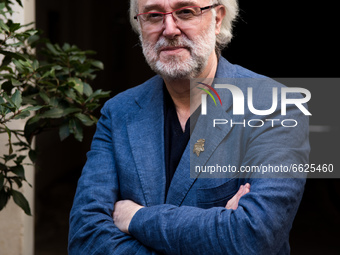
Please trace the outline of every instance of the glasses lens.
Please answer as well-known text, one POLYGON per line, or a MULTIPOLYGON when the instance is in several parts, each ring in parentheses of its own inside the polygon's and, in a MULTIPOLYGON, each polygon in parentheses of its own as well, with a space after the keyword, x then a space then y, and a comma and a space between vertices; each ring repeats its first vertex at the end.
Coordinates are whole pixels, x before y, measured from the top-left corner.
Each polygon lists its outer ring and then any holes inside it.
POLYGON ((180 28, 187 28, 192 27, 200 23, 202 16, 201 17, 202 12, 200 8, 198 7, 186 7, 175 11, 174 13, 173 11, 173 15, 178 25, 182 27, 180 28))
POLYGON ((186 8, 182 8, 178 10, 174 11, 173 15, 177 18, 183 21, 190 21, 197 20, 197 17, 199 17, 201 13, 201 9, 198 7, 188 7, 186 8))
POLYGON ((143 30, 151 32, 155 32, 156 31, 161 30, 162 27, 164 14, 159 12, 151 12, 143 14, 142 14, 138 16, 139 19, 141 23, 142 29, 143 30))
MULTIPOLYGON (((194 26, 200 23, 202 16, 202 12, 200 7, 186 7, 179 9, 172 12, 172 15, 176 24, 182 28, 189 28, 194 26)), ((143 30, 154 31, 162 29, 164 17, 164 13, 158 12, 150 12, 139 15, 142 24, 143 30)))
POLYGON ((155 12, 150 12, 148 13, 147 13, 140 15, 140 17, 143 21, 145 23, 155 24, 160 22, 163 21, 163 15, 164 15, 163 13, 155 12))

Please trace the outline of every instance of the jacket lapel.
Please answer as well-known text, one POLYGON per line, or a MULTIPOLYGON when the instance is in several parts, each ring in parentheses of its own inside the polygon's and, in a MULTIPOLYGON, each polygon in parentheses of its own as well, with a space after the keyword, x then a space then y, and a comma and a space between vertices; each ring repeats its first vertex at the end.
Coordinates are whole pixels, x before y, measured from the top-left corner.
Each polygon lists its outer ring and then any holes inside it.
POLYGON ((129 117, 128 126, 127 125, 129 139, 138 174, 141 182, 146 205, 146 206, 150 206, 164 203, 165 195, 165 183, 166 179, 165 175, 164 144, 164 125, 163 102, 163 81, 158 75, 154 81, 147 85, 151 88, 147 92, 135 99, 140 109, 136 113, 129 117))
MULTIPOLYGON (((220 96, 223 104, 223 106, 219 105, 215 106, 214 102, 208 96, 207 105, 208 110, 207 115, 200 115, 190 138, 190 141, 187 146, 175 173, 170 186, 166 200, 166 203, 172 204, 177 206, 181 205, 189 190, 196 180, 199 175, 199 172, 195 172, 195 166, 204 166, 207 162, 218 146, 228 134, 232 128, 228 125, 219 125, 213 128, 213 119, 231 119, 231 117, 227 111, 232 105, 232 96, 229 90, 223 89, 216 89, 220 96), (197 155, 193 153, 194 145, 199 139, 205 139, 204 151, 197 158, 197 155)), ((224 59, 220 57, 220 61, 215 78, 234 78, 234 67, 224 59)))
MULTIPOLYGON (((173 204, 177 206, 181 205, 186 195, 199 175, 199 172, 195 172, 195 166, 204 166, 207 162, 218 146, 226 136, 227 136, 231 129, 230 125, 219 125, 213 128, 213 119, 231 119, 230 115, 225 111, 225 107, 221 107, 215 106, 214 102, 208 99, 207 108, 214 110, 204 116, 202 114, 198 119, 194 130, 190 138, 190 141, 187 146, 171 182, 166 201, 166 203, 173 204), (193 151, 194 145, 199 139, 205 139, 204 150, 198 157, 193 151)), ((225 106, 229 108, 231 106, 225 106)))

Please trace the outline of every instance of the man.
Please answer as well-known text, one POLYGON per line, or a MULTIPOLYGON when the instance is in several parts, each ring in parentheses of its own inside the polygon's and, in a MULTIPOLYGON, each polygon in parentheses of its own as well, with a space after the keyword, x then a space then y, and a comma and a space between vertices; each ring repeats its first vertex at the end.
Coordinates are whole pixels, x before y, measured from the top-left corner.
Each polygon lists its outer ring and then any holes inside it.
MULTIPOLYGON (((296 107, 288 107, 286 117, 297 119, 301 128, 288 129, 267 121, 262 128, 252 128, 236 125, 232 127, 225 125, 218 128, 207 127, 203 116, 196 117, 202 92, 189 94, 194 89, 190 84, 190 79, 199 78, 208 81, 215 78, 245 79, 263 79, 266 78, 229 62, 219 55, 231 38, 232 22, 236 18, 238 9, 236 0, 131 0, 131 23, 140 36, 144 55, 149 65, 158 75, 139 86, 118 95, 105 104, 82 175, 80 179, 70 217, 69 254, 289 254, 289 232, 301 199, 305 182, 305 178, 253 178, 257 175, 238 174, 225 178, 199 178, 200 172, 194 178, 190 175, 190 156, 201 165, 211 165, 221 160, 235 166, 249 165, 282 164, 287 165, 307 162, 309 152, 307 118, 301 115, 296 107), (197 155, 192 152, 197 140, 204 146, 197 155), (194 127, 190 135, 190 118, 194 127), (190 99, 195 103, 190 112, 190 99)), ((207 118, 229 118, 232 113, 232 96, 225 90, 219 90, 223 107, 213 109, 207 118)), ((264 90, 273 87, 266 82, 261 82, 261 90, 255 91, 253 96, 261 109, 268 109, 268 94, 264 90)), ((270 119, 281 119, 279 106, 270 119)), ((254 115, 248 110, 243 116, 250 120, 254 115)), ((238 88, 245 92, 246 88, 242 82, 238 88)), ((263 121, 267 116, 255 116, 263 121)))

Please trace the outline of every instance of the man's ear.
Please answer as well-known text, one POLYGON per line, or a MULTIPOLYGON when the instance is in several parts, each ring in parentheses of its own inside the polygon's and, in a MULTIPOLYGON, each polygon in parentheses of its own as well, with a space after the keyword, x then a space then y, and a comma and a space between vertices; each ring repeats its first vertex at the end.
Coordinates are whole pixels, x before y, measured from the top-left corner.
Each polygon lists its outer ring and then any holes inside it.
POLYGON ((216 11, 216 22, 215 33, 217 36, 220 32, 221 27, 222 23, 223 20, 226 14, 226 10, 224 6, 222 5, 218 5, 220 6, 215 7, 216 11))

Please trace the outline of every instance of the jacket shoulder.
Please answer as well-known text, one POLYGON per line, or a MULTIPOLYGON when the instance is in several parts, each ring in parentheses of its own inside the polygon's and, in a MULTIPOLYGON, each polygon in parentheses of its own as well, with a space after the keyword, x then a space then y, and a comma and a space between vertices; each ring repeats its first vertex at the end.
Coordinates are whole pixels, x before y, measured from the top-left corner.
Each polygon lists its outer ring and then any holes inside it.
POLYGON ((218 66, 217 71, 217 78, 267 78, 266 76, 256 73, 239 65, 230 63, 228 60, 223 57, 220 57, 218 66))
POLYGON ((268 77, 264 75, 259 74, 250 70, 239 65, 236 64, 234 65, 235 69, 235 76, 238 78, 255 78, 264 79, 268 79, 268 77))
POLYGON ((118 115, 124 115, 133 111, 140 108, 138 102, 142 100, 146 100, 150 97, 152 97, 152 94, 158 89, 159 85, 162 80, 158 75, 156 75, 143 83, 132 88, 126 90, 116 95, 107 101, 104 105, 101 111, 104 112, 108 112, 108 110, 111 114, 118 115))

